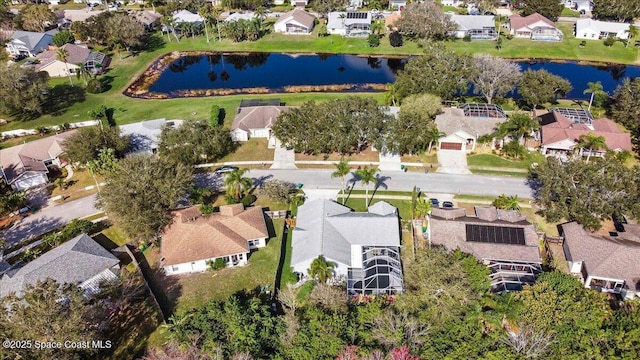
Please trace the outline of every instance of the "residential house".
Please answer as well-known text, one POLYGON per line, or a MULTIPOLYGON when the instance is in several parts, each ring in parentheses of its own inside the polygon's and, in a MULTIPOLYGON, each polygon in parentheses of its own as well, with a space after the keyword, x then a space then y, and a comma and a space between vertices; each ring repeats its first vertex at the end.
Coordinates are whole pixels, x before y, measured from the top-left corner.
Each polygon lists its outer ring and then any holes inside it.
POLYGON ((622 23, 602 21, 595 20, 588 18, 581 18, 576 20, 575 31, 575 37, 579 39, 585 39, 594 40, 603 39, 611 36, 618 39, 627 40, 629 37, 630 24, 626 23, 622 23))
POLYGON ((636 224, 624 224, 622 231, 615 232, 615 236, 603 236, 587 232, 577 221, 559 225, 560 234, 563 238, 563 250, 570 272, 583 282, 585 287, 604 292, 618 294, 624 299, 631 299, 635 297, 640 297, 640 240, 640 226, 636 224))
POLYGON ((161 17, 162 19, 162 14, 156 12, 145 10, 133 12, 134 17, 144 26, 146 31, 154 31, 157 27, 160 22, 161 17))
POLYGON ((454 36, 458 38, 463 38, 468 35, 473 40, 496 40, 499 34, 496 32, 494 16, 486 15, 455 15, 451 15, 451 20, 458 25, 456 32, 454 30, 454 36))
MULTIPOLYGON (((626 150, 632 151, 631 135, 620 130, 615 122, 606 118, 598 119, 592 119, 590 113, 576 109, 568 109, 556 108, 545 114, 539 116, 541 127, 540 131, 541 151, 545 156, 555 156, 562 159, 566 159, 576 152, 580 136, 592 133, 596 136, 600 136, 604 137, 609 150, 618 151, 626 150)), ((605 149, 591 149, 591 156, 602 156, 606 153, 605 149)))
POLYGON ((77 73, 78 65, 83 66, 88 71, 95 74, 103 72, 110 62, 110 59, 103 54, 98 52, 93 52, 86 47, 73 44, 66 44, 61 47, 67 52, 68 56, 66 63, 58 59, 57 49, 46 50, 35 57, 39 62, 35 67, 35 71, 44 71, 48 73, 50 77, 62 77, 77 73))
POLYGON ((175 24, 186 23, 193 23, 197 25, 199 25, 203 23, 204 22, 204 18, 197 14, 195 14, 187 10, 182 10, 175 12, 173 15, 173 20, 175 24))
POLYGON ((269 236, 262 207, 254 207, 245 209, 242 204, 220 206, 220 212, 204 216, 196 205, 173 213, 173 223, 166 228, 161 240, 161 265, 167 275, 172 275, 206 271, 209 267, 209 263, 219 259, 224 259, 227 267, 240 266, 247 264, 250 251, 266 246, 266 240, 269 236))
POLYGON ((589 12, 592 12, 593 8, 593 4, 592 0, 563 0, 562 2, 565 7, 579 12, 581 14, 585 14, 589 12))
POLYGON ((435 121, 438 128, 445 136, 439 139, 439 149, 456 150, 471 152, 476 149, 478 138, 481 136, 493 133, 507 118, 504 112, 500 106, 491 104, 466 104, 459 108, 445 108, 441 114, 436 115, 435 121))
POLYGON ((468 216, 464 208, 434 208, 428 219, 429 224, 427 237, 432 246, 442 246, 449 251, 458 249, 475 257, 490 268, 491 287, 492 291, 497 292, 521 290, 524 285, 534 283, 536 278, 542 271, 542 262, 539 251, 538 238, 534 225, 516 211, 496 209, 492 206, 481 207, 475 206, 475 216, 468 216))
POLYGON ((120 136, 129 136, 129 151, 128 156, 143 154, 157 154, 159 143, 162 130, 166 127, 172 128, 181 126, 184 120, 176 120, 156 119, 154 120, 148 120, 124 125, 120 125, 120 136))
POLYGON ((294 272, 304 279, 308 279, 308 270, 315 259, 322 255, 328 261, 336 266, 332 269, 335 281, 345 281, 349 294, 385 294, 403 292, 403 281, 400 251, 400 226, 396 208, 383 201, 377 203, 369 207, 367 212, 354 212, 349 208, 331 200, 317 199, 308 202, 298 208, 298 214, 293 232, 291 263, 294 272))
POLYGON ((371 33, 372 16, 370 12, 348 11, 346 12, 330 12, 328 15, 327 29, 329 34, 335 34, 350 37, 368 37, 371 33))
POLYGON ((309 0, 291 0, 291 6, 293 6, 300 9, 304 9, 309 3, 309 0))
POLYGON ((232 13, 227 17, 224 20, 224 22, 234 22, 240 20, 244 20, 251 21, 257 18, 257 14, 254 12, 250 12, 246 13, 232 13))
POLYGON ((79 286, 88 295, 98 293, 103 282, 117 281, 119 272, 119 260, 111 253, 86 234, 82 234, 45 253, 33 260, 27 263, 20 262, 5 272, 0 281, 0 297, 5 297, 13 293, 20 297, 28 285, 34 285, 40 281, 44 281, 49 278, 60 284, 71 284, 79 286))
POLYGON ((294 34, 307 35, 311 33, 314 27, 315 16, 301 9, 295 9, 284 14, 275 22, 274 27, 276 33, 294 34))
POLYGON ((274 145, 275 141, 271 129, 277 118, 283 111, 286 111, 290 108, 286 106, 251 106, 247 107, 240 107, 237 114, 234 119, 231 129, 231 136, 234 141, 247 141, 251 138, 265 138, 269 140, 270 145, 274 145))
POLYGON ((16 190, 25 190, 30 188, 48 183, 48 179, 49 167, 53 166, 62 167, 67 163, 59 157, 64 153, 64 141, 75 133, 76 129, 67 132, 48 137, 0 150, 0 163, 1 167, 0 172, 6 183, 16 190))
POLYGON ((441 0, 441 5, 444 6, 450 6, 457 7, 464 6, 466 3, 466 1, 462 0, 441 0))
POLYGON ((42 33, 38 32, 16 31, 12 34, 6 45, 7 50, 11 56, 18 57, 18 56, 25 57, 34 57, 39 53, 45 50, 50 46, 54 44, 53 40, 53 36, 57 31, 57 29, 42 33))
POLYGON ((509 25, 510 34, 520 38, 528 38, 537 41, 562 41, 563 37, 563 33, 558 29, 552 21, 537 13, 535 13, 525 17, 515 14, 509 17, 509 25))

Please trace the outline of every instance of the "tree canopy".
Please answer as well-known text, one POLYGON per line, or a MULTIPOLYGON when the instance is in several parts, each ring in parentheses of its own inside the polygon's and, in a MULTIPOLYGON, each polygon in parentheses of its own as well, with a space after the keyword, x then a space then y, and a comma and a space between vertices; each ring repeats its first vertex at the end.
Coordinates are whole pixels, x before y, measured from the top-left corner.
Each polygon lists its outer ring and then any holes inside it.
POLYGON ((15 115, 19 118, 24 119, 28 119, 36 117, 40 115, 44 112, 43 104, 46 102, 49 89, 49 75, 45 72, 35 72, 33 69, 21 67, 15 64, 9 65, 5 63, 0 65, 0 106, 0 111, 8 114, 15 115))
POLYGON ((451 19, 449 15, 445 14, 440 6, 436 3, 432 1, 416 2, 408 4, 402 13, 401 18, 397 21, 396 25, 402 35, 411 38, 440 40, 448 37, 450 32, 457 30, 457 25, 451 19))
POLYGON ((627 127, 632 132, 637 151, 640 141, 639 137, 640 123, 640 78, 636 78, 632 80, 626 77, 623 82, 616 90, 613 96, 613 103, 610 110, 613 119, 627 127))
POLYGON ((593 0, 593 14, 599 19, 612 19, 621 22, 626 22, 640 16, 640 7, 636 0, 593 0))
POLYGON ((344 154, 361 151, 371 145, 380 146, 385 127, 390 117, 372 98, 349 97, 342 99, 337 99, 321 103, 308 102, 299 108, 295 108, 281 114, 271 129, 274 133, 287 147, 303 153, 327 153, 338 152, 344 154))
POLYGON ((468 90, 470 81, 475 70, 471 56, 464 54, 457 54, 440 43, 429 43, 426 47, 424 54, 410 59, 403 69, 399 72, 394 85, 395 96, 400 100, 412 94, 430 93, 438 96, 445 100, 451 100, 455 95, 464 93, 468 90))
POLYGON ((505 96, 509 92, 515 89, 519 82, 521 77, 521 67, 515 62, 492 56, 483 54, 473 56, 473 60, 476 70, 470 80, 473 85, 473 90, 475 94, 481 94, 487 101, 491 105, 493 98, 505 96))
POLYGON ((167 126, 162 131, 160 138, 159 149, 159 153, 161 157, 173 163, 179 163, 189 165, 194 165, 199 163, 214 162, 226 155, 233 149, 233 144, 229 130, 218 126, 211 126, 208 122, 200 120, 184 121, 180 127, 175 128, 167 126))
POLYGON ((528 70, 523 73, 520 84, 518 88, 518 92, 522 97, 523 102, 533 109, 548 102, 552 102, 570 92, 572 88, 570 82, 560 76, 554 75, 545 70, 528 70))
POLYGON ((17 21, 24 30, 36 32, 45 32, 47 28, 55 24, 56 18, 55 14, 49 9, 48 5, 44 4, 27 4, 21 9, 17 18, 17 21))
POLYGON ((121 137, 118 127, 103 126, 94 126, 79 128, 76 132, 64 141, 65 157, 73 163, 77 163, 84 165, 93 160, 97 159, 101 149, 113 149, 115 157, 122 158, 128 149, 130 140, 128 136, 121 137))
POLYGON ((588 229, 595 230, 600 228, 602 219, 609 218, 614 214, 627 214, 635 216, 639 215, 636 199, 640 197, 638 190, 638 184, 640 180, 640 167, 635 167, 630 170, 620 163, 616 161, 597 159, 588 163, 578 159, 562 162, 550 156, 547 162, 530 171, 530 178, 536 190, 536 200, 541 207, 541 211, 549 222, 568 221, 575 220, 588 229))
POLYGON ((563 4, 557 1, 553 0, 522 0, 522 12, 523 16, 527 16, 534 13, 538 13, 548 18, 553 21, 557 21, 557 20, 561 13, 564 6, 563 4))
POLYGON ((152 240, 172 220, 168 210, 175 208, 180 200, 184 198, 192 184, 192 167, 182 164, 170 164, 158 157, 149 155, 139 155, 120 160, 115 170, 104 175, 107 183, 99 195, 97 205, 101 208, 125 230, 131 237, 142 240, 152 240))
POLYGON ((399 154, 416 154, 427 150, 431 144, 438 140, 440 133, 437 129, 435 122, 435 116, 440 112, 441 106, 441 101, 439 97, 428 94, 421 95, 412 95, 403 100, 397 119, 391 121, 389 127, 388 132, 385 138, 385 144, 388 149, 399 154))

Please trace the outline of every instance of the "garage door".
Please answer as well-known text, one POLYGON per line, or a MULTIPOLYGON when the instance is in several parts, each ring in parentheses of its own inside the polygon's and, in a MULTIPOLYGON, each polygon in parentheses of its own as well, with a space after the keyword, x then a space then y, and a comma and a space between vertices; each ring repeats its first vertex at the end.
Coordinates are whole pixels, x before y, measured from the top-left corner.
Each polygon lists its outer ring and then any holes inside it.
POLYGON ((462 148, 462 144, 460 143, 446 142, 444 142, 440 144, 440 148, 446 150, 461 150, 462 148))

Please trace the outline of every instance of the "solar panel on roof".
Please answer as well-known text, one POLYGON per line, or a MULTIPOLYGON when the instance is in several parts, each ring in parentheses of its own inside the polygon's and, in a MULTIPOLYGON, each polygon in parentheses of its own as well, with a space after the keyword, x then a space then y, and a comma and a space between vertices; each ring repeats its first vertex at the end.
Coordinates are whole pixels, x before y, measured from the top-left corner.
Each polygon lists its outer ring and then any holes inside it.
POLYGON ((466 224, 466 241, 475 242, 520 245, 525 245, 524 228, 494 226, 470 224, 466 224))
POLYGON ((368 13, 364 12, 347 12, 346 14, 346 18, 349 19, 365 19, 368 17, 368 13))

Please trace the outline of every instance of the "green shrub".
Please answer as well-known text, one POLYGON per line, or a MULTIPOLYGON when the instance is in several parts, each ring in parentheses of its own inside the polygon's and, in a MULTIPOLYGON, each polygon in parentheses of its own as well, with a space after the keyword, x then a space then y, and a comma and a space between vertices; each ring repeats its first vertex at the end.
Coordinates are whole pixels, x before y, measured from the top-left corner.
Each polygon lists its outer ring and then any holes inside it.
POLYGON ((210 119, 210 125, 213 126, 219 126, 220 114, 221 111, 219 106, 214 104, 211 108, 210 119))
POLYGON ((370 47, 378 47, 380 44, 380 39, 378 35, 374 34, 370 34, 368 38, 368 43, 370 47))
POLYGON ((215 209, 213 205, 209 204, 201 204, 199 207, 200 212, 204 215, 209 215, 213 213, 215 209))
POLYGON ((464 36, 463 39, 464 42, 471 42, 471 36, 468 34, 464 36))
POLYGON ((616 39, 614 37, 610 36, 604 40, 604 45, 608 47, 610 47, 614 45, 616 41, 616 39))
POLYGON ((56 46, 61 47, 68 43, 73 43, 75 40, 74 35, 68 30, 63 30, 63 31, 56 33, 53 37, 53 41, 56 46))
POLYGON ((392 47, 401 47, 403 44, 403 39, 402 34, 397 31, 394 31, 389 34, 389 38, 390 44, 392 47))
POLYGON ((210 270, 215 271, 222 269, 226 267, 226 260, 225 262, 224 258, 218 258, 214 261, 210 261, 212 260, 207 261, 207 265, 209 266, 210 270))
POLYGON ((88 81, 86 89, 87 92, 92 94, 96 94, 104 92, 106 90, 104 85, 100 80, 96 79, 92 79, 88 81))
POLYGON ((249 194, 243 197, 240 202, 246 207, 251 206, 256 200, 257 199, 255 195, 249 194))

